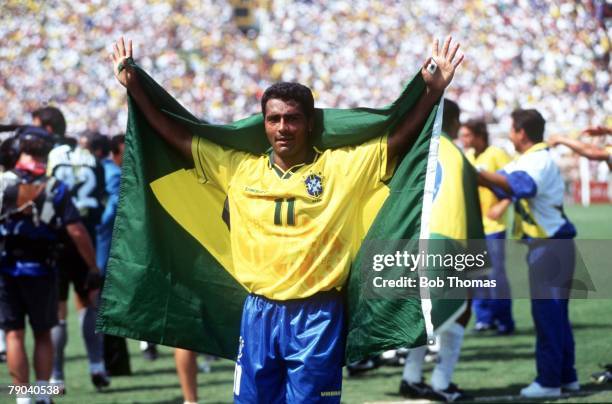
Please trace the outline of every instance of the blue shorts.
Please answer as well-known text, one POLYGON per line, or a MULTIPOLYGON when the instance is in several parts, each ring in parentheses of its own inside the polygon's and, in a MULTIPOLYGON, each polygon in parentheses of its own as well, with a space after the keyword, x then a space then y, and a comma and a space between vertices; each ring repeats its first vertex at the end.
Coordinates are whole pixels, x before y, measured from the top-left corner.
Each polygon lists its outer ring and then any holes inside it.
POLYGON ((309 298, 286 301, 273 301, 257 295, 248 295, 243 309, 239 347, 234 378, 234 403, 340 403, 345 340, 345 322, 342 296, 337 291, 319 293, 309 298))

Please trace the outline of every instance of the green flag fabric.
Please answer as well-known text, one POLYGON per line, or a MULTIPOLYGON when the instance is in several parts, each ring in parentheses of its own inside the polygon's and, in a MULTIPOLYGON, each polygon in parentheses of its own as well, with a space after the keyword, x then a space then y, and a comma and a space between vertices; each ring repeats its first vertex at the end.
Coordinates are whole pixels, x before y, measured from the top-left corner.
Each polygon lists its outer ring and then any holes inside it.
MULTIPOLYGON (((105 333, 203 352, 234 359, 237 351, 242 305, 248 292, 228 273, 230 250, 228 232, 221 220, 224 198, 218 189, 199 184, 187 162, 155 133, 131 97, 118 209, 98 321, 98 329, 105 333)), ((358 271, 354 270, 360 259, 359 253, 345 289, 348 314, 347 361, 353 361, 393 347, 412 346, 423 343, 427 321, 423 316, 420 297, 380 302, 362 297, 358 271)), ((365 239, 417 239, 422 235, 421 226, 426 179, 435 176, 435 164, 431 163, 434 122, 441 123, 437 104, 410 150, 397 165, 395 173, 387 185, 388 192, 365 239)), ((418 73, 405 87, 395 102, 383 108, 315 109, 315 146, 321 149, 357 144, 389 132, 403 115, 413 107, 426 87, 418 73)), ((195 136, 202 136, 221 145, 257 154, 265 152, 270 146, 265 135, 261 113, 227 125, 215 125, 201 121, 192 115, 140 68, 135 69, 146 92, 161 110, 185 124, 195 136)))
MULTIPOLYGON (((435 121, 426 123, 426 128, 432 127, 432 138, 421 137, 399 167, 390 184, 391 192, 370 229, 354 262, 348 285, 348 309, 350 318, 347 342, 347 364, 398 347, 412 347, 435 342, 435 337, 464 313, 467 301, 463 290, 455 290, 452 299, 444 296, 445 288, 430 289, 423 287, 413 290, 402 290, 396 295, 387 291, 375 296, 363 292, 371 288, 372 278, 368 262, 373 254, 388 253, 404 250, 413 253, 424 250, 429 254, 462 254, 482 249, 484 236, 481 217, 476 171, 448 136, 441 133, 441 119, 443 112, 440 107, 435 121), (463 298, 455 298, 458 293, 463 298), (363 267, 367 270, 354 270, 363 267)), ((447 271, 436 271, 430 267, 418 273, 412 273, 413 277, 434 278, 438 275, 447 275, 447 271)), ((376 273, 381 279, 396 280, 403 275, 411 275, 405 271, 391 271, 376 273)))

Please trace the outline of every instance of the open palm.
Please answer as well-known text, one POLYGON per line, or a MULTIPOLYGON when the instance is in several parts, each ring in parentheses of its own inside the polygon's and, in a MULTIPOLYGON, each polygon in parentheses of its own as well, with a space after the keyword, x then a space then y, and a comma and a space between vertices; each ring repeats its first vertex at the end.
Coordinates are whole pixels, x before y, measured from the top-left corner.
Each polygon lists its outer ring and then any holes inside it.
POLYGON ((127 43, 127 48, 123 36, 117 42, 113 44, 113 52, 110 56, 113 63, 113 70, 114 74, 117 79, 124 87, 128 86, 130 80, 134 77, 134 73, 131 68, 127 67, 119 71, 119 67, 121 63, 126 63, 127 59, 132 57, 132 42, 130 39, 127 43))
POLYGON ((439 43, 438 39, 434 39, 432 50, 432 56, 428 58, 421 72, 424 80, 429 89, 436 91, 443 91, 451 82, 457 68, 464 58, 464 54, 459 51, 460 45, 458 42, 452 43, 452 37, 448 36, 445 40, 441 52, 439 49, 439 43), (427 67, 433 61, 437 67, 432 73, 427 67))

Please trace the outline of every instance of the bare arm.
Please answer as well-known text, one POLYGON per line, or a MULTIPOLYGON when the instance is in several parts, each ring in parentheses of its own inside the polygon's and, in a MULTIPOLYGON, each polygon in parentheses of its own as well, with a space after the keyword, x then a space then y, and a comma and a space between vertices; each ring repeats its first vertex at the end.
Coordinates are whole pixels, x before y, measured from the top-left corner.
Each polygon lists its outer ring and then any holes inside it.
POLYGON ((80 222, 77 222, 66 225, 67 232, 77 249, 77 250, 87 265, 88 267, 88 273, 85 282, 85 287, 88 292, 87 300, 81 303, 87 305, 94 304, 97 300, 97 296, 102 283, 102 279, 101 272, 96 263, 95 251, 90 237, 84 225, 80 222))
POLYGON ((187 128, 169 117, 158 109, 149 98, 143 89, 133 68, 128 65, 120 73, 118 68, 120 64, 132 56, 132 41, 129 40, 126 48, 123 37, 113 45, 114 52, 111 56, 113 61, 114 73, 118 81, 125 87, 136 102, 146 117, 148 121, 163 139, 190 161, 193 161, 191 150, 192 135, 187 128))
POLYGON ((421 96, 416 105, 404 116, 402 121, 389 136, 387 153, 388 157, 388 162, 393 162, 396 157, 404 153, 412 143, 422 128, 434 105, 453 78, 456 69, 462 61, 465 56, 461 53, 457 54, 460 46, 458 42, 451 45, 452 38, 450 36, 445 39, 441 53, 438 51, 439 44, 437 39, 434 40, 432 52, 432 56, 428 58, 421 71, 421 73, 426 84, 426 90, 421 96), (438 67, 433 73, 428 71, 427 67, 433 60, 438 67))
POLYGON ((486 214, 487 217, 492 220, 499 220, 503 215, 507 209, 513 202, 509 199, 502 199, 492 206, 490 208, 486 214))
POLYGON ((77 222, 66 225, 67 232, 77 249, 77 250, 87 265, 90 271, 100 271, 97 267, 95 256, 95 252, 92 241, 84 225, 80 222, 77 222))
POLYGON ((478 184, 482 186, 486 187, 490 189, 495 187, 500 188, 507 193, 511 195, 512 191, 507 178, 503 175, 496 173, 484 171, 480 171, 478 174, 478 184))
POLYGON ((610 153, 603 148, 590 144, 579 141, 575 139, 572 139, 555 135, 556 136, 552 136, 548 139, 548 143, 552 146, 555 146, 561 144, 566 146, 576 153, 587 158, 591 160, 603 161, 607 161, 609 159, 610 153))
POLYGON ((598 126, 592 126, 594 127, 589 127, 583 130, 581 134, 592 136, 601 136, 612 135, 612 127, 598 126))

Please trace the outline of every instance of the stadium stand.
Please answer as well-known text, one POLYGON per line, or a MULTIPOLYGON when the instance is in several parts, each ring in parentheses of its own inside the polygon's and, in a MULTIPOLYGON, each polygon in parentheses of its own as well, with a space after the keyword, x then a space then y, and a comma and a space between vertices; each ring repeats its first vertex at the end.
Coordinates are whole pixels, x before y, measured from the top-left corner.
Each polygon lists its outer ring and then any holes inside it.
POLYGON ((465 107, 466 117, 485 115, 489 123, 501 122, 516 105, 539 108, 553 128, 582 127, 612 119, 605 111, 612 110, 610 63, 610 21, 606 24, 600 2, 563 1, 553 4, 541 0, 497 1, 431 1, 314 1, 262 0, 248 2, 250 15, 259 27, 258 37, 244 36, 236 24, 233 3, 208 0, 136 0, 127 4, 117 0, 107 2, 54 0, 46 2, 8 0, 0 17, 0 98, 11 102, 0 104, 0 122, 28 120, 28 112, 46 102, 62 105, 74 134, 90 128, 105 133, 119 133, 126 126, 125 92, 112 84, 108 62, 109 44, 121 34, 131 37, 141 50, 137 61, 194 114, 216 122, 228 122, 258 111, 256 99, 270 83, 280 80, 296 80, 314 89, 318 107, 382 106, 394 99, 405 81, 424 58, 432 36, 451 31, 469 50, 463 69, 448 93, 465 107))

